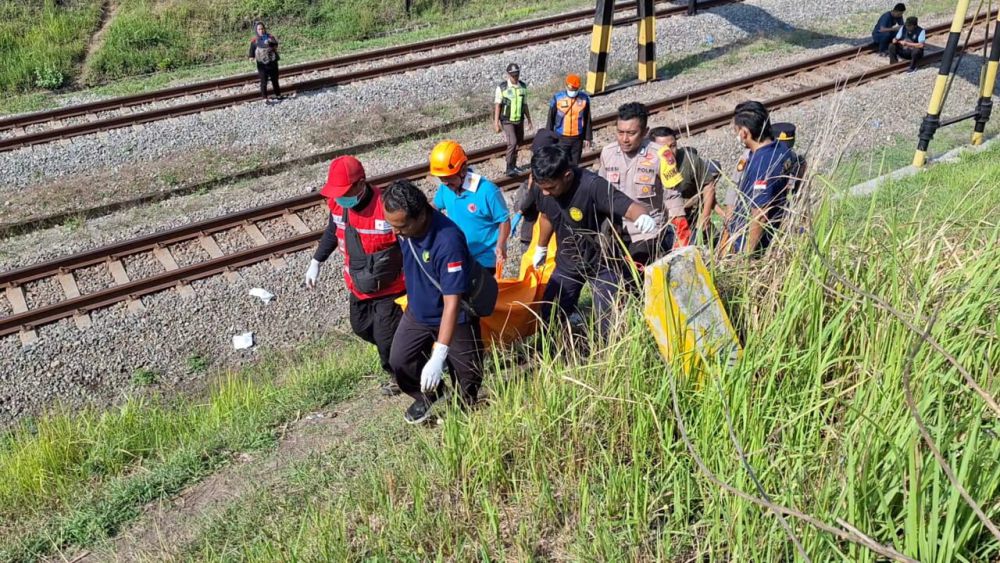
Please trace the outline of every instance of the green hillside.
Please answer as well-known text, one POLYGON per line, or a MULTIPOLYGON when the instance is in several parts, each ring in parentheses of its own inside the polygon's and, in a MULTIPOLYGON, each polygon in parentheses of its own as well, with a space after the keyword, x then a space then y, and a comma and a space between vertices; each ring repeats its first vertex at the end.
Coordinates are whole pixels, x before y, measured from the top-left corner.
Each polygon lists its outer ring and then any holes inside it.
MULTIPOLYGON (((514 0, 500 3, 489 0, 414 0, 408 17, 402 0, 143 0, 0 0, 0 53, 8 63, 0 67, 0 92, 22 92, 54 89, 70 85, 94 85, 121 78, 228 62, 243 63, 254 22, 263 19, 282 43, 283 56, 286 63, 392 42, 405 41, 493 25, 586 4, 578 0, 514 0)), ((243 65, 242 71, 253 70, 251 65, 243 65)))

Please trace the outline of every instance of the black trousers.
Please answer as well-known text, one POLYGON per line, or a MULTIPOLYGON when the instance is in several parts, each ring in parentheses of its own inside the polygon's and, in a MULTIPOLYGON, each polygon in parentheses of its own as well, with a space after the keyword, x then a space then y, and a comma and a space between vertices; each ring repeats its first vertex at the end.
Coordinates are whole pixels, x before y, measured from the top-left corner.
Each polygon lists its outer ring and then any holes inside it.
POLYGON ((571 164, 578 165, 582 157, 583 145, 583 136, 572 137, 560 136, 559 145, 562 146, 568 147, 570 152, 571 164))
POLYGON ((260 80, 260 91, 263 98, 267 99, 267 83, 270 79, 273 91, 275 96, 280 96, 279 75, 278 64, 275 62, 267 65, 257 64, 258 73, 260 80))
POLYGON ((388 373, 393 374, 390 362, 390 354, 394 335, 403 313, 402 308, 394 302, 398 295, 361 300, 351 293, 350 299, 349 318, 352 331, 359 337, 365 341, 375 345, 378 351, 381 366, 388 373))
POLYGON ((892 44, 889 48, 890 63, 897 63, 899 58, 907 59, 911 61, 909 67, 911 69, 916 69, 919 62, 922 58, 924 53, 924 49, 914 49, 902 47, 897 44, 892 44))
POLYGON ((608 335, 619 292, 626 284, 619 265, 615 264, 603 265, 593 276, 585 276, 572 267, 557 262, 556 267, 551 276, 543 295, 540 313, 542 319, 547 322, 552 320, 553 308, 562 316, 567 317, 576 312, 583 286, 590 283, 595 311, 597 317, 600 334, 608 335))
MULTIPOLYGON (((430 355, 432 347, 437 338, 438 327, 429 327, 415 320, 407 311, 399 323, 394 336, 391 350, 390 363, 398 385, 403 392, 417 400, 424 396, 419 389, 422 370, 430 355)), ((452 378, 453 385, 458 391, 462 401, 470 405, 476 403, 482 380, 482 343, 478 319, 470 323, 457 325, 449 349, 446 366, 452 378)), ((438 392, 429 394, 429 399, 436 400, 438 392)))
POLYGON ((517 123, 502 122, 502 129, 506 139, 506 145, 505 158, 507 171, 513 170, 517 165, 517 152, 519 143, 523 142, 524 134, 524 121, 517 123))

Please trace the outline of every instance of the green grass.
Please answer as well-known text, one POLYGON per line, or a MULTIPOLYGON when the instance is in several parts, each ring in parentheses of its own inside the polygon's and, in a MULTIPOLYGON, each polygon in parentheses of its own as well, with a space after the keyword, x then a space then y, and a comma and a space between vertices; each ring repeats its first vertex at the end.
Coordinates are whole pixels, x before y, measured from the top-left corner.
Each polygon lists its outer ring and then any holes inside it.
MULTIPOLYGON (((825 183, 840 186, 852 186, 911 165, 916 147, 916 132, 911 136, 896 136, 877 149, 866 151, 862 150, 845 153, 847 158, 826 175, 825 183)), ((940 156, 952 149, 968 145, 973 128, 973 121, 967 121, 962 123, 939 129, 931 143, 929 154, 932 159, 940 156)), ((988 139, 1000 134, 1000 123, 994 120, 987 124, 985 132, 988 139)), ((952 105, 947 111, 946 115, 963 112, 964 108, 952 105)), ((915 124, 914 131, 918 130, 915 124)))
MULTIPOLYGON (((1000 255, 1000 226, 994 221, 1000 202, 999 148, 885 187, 872 197, 843 199, 826 205, 816 217, 817 250, 803 237, 763 264, 730 263, 716 273, 745 342, 745 355, 735 368, 711 367, 702 387, 677 379, 657 355, 635 312, 606 347, 577 361, 545 349, 529 372, 515 375, 496 357, 489 376, 491 404, 469 415, 450 410, 440 430, 425 430, 408 442, 376 420, 363 442, 310 461, 288 473, 285 486, 235 501, 226 513, 203 524, 200 537, 184 551, 193 560, 607 560, 783 561, 798 558, 791 540, 771 511, 719 487, 694 461, 695 452, 712 476, 753 497, 761 497, 745 467, 750 466, 769 499, 836 528, 842 520, 896 551, 925 562, 998 560, 1000 547, 951 485, 919 433, 905 401, 904 375, 910 373, 916 405, 935 443, 960 481, 994 522, 1000 517, 1000 430, 996 417, 963 381, 955 365, 924 343, 896 315, 924 330, 994 397, 1000 390, 1000 278, 994 274, 1000 255), (853 285, 880 298, 878 303, 852 291, 853 285), (681 421, 690 442, 681 439, 681 421)), ((881 561, 873 552, 787 515, 790 531, 814 561, 881 561)))
POLYGON ((139 387, 152 385, 160 379, 161 375, 160 373, 152 369, 144 367, 134 371, 131 377, 131 383, 135 386, 139 386, 139 387))
POLYGON ((119 529, 139 515, 145 503, 168 497, 226 463, 235 452, 267 448, 275 443, 276 427, 299 414, 348 397, 357 387, 359 374, 370 372, 374 356, 354 343, 329 341, 298 354, 293 365, 276 361, 242 373, 232 373, 221 378, 205 396, 173 400, 130 398, 114 410, 57 413, 29 420, 0 440, 0 561, 30 560, 67 546, 88 546, 114 535, 119 529), (330 357, 331 346, 339 348, 335 358, 330 357))
MULTIPOLYGON (((38 89, 55 89, 71 81, 86 52, 89 37, 100 21, 102 0, 67 0, 61 3, 54 0, 0 0, 0 57, 5 62, 0 67, 0 91, 6 95, 38 89)), ((20 109, 35 110, 39 99, 30 97, 14 105, 20 109)))

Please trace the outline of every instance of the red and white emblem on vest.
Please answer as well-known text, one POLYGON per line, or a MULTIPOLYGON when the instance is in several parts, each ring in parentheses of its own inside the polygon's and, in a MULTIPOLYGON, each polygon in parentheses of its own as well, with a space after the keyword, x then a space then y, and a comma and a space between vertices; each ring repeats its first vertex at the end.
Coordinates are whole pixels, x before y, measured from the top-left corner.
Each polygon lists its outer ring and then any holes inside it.
POLYGON ((451 262, 447 264, 447 269, 448 273, 456 273, 462 271, 462 261, 456 262, 451 262))

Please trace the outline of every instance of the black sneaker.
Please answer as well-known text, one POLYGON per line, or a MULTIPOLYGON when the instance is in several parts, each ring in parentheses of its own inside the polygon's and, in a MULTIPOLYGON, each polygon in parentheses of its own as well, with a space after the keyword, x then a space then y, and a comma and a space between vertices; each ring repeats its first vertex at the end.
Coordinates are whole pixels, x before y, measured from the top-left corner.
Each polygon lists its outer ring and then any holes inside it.
POLYGON ((380 391, 383 396, 389 397, 398 395, 402 392, 399 387, 394 380, 390 380, 382 383, 380 387, 380 391))
POLYGON ((519 174, 519 171, 515 168, 510 168, 510 169, 505 170, 504 175, 508 177, 513 177, 519 174))
POLYGON ((432 404, 430 401, 423 397, 419 399, 416 399, 410 407, 406 411, 404 415, 404 420, 409 424, 415 425, 424 422, 430 417, 432 404))

